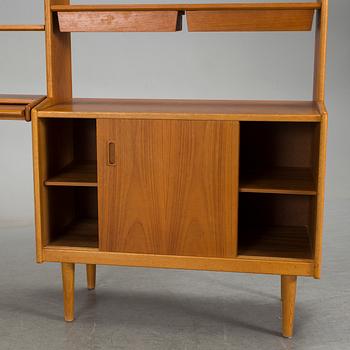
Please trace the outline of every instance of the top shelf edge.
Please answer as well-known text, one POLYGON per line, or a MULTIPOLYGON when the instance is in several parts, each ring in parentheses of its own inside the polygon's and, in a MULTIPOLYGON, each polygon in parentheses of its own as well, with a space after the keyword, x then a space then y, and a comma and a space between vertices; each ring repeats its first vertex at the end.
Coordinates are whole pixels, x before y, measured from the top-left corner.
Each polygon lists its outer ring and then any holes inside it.
POLYGON ((322 6, 320 2, 305 2, 301 3, 248 3, 244 4, 240 3, 205 4, 137 4, 95 5, 51 5, 51 12, 69 12, 92 11, 162 11, 166 10, 187 11, 220 10, 292 10, 301 9, 315 10, 320 9, 322 6))
POLYGON ((45 31, 45 25, 0 25, 0 32, 3 31, 45 31))

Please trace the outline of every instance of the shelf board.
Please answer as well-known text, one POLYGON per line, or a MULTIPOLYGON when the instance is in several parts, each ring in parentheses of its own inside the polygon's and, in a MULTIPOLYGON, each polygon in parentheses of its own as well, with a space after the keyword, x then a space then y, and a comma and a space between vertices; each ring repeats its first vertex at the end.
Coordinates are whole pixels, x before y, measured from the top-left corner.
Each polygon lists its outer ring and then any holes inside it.
POLYGON ((45 31, 45 27, 44 25, 40 25, 34 24, 32 25, 0 25, 0 31, 45 31))
POLYGON ((271 227, 263 227, 243 229, 239 234, 238 249, 238 253, 239 257, 255 256, 264 257, 306 259, 312 259, 311 249, 307 227, 289 226, 273 226, 271 227))
POLYGON ((41 102, 45 99, 45 96, 33 95, 8 95, 0 94, 0 120, 25 120, 30 121, 31 117, 31 110, 41 102))
POLYGON ((279 3, 234 3, 212 4, 185 4, 187 3, 179 4, 135 4, 95 5, 51 5, 51 11, 56 12, 99 11, 162 11, 167 10, 188 11, 186 10, 195 11, 201 11, 206 10, 210 11, 215 10, 304 10, 311 9, 315 10, 321 8, 321 2, 306 2, 294 3, 283 2, 279 3))
POLYGON ((258 193, 290 194, 301 195, 315 195, 317 194, 315 181, 314 183, 311 169, 303 168, 290 168, 287 167, 283 168, 279 168, 259 170, 249 173, 241 174, 239 192, 258 193))
POLYGON ((96 162, 83 162, 79 163, 73 163, 66 167, 57 175, 52 177, 45 181, 45 186, 67 186, 90 187, 97 187, 97 166, 96 162))
POLYGON ((98 224, 97 219, 81 219, 83 220, 76 221, 67 226, 65 230, 57 235, 57 238, 52 241, 46 248, 75 248, 79 247, 84 248, 98 248, 98 224))
POLYGON ((239 233, 238 257, 245 257, 250 256, 283 258, 308 259, 312 259, 311 249, 307 227, 283 226, 272 226, 274 227, 244 228, 239 233))
POLYGON ((136 119, 167 119, 220 120, 261 121, 305 121, 318 122, 322 119, 317 103, 312 101, 245 101, 223 100, 185 100, 165 99, 161 100, 129 99, 83 99, 79 98, 63 102, 49 105, 38 111, 39 117, 92 118, 113 118, 136 119))
POLYGON ((0 121, 1 119, 12 120, 17 120, 15 119, 24 120, 25 118, 25 105, 18 105, 12 104, 14 105, 8 104, 0 104, 0 121))

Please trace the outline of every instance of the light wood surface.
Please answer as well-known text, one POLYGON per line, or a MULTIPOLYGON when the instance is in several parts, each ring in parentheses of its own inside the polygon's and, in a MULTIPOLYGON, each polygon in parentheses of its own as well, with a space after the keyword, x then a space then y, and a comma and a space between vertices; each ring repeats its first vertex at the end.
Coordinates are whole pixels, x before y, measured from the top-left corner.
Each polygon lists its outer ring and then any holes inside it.
POLYGON ((284 337, 291 338, 293 335, 293 331, 295 310, 296 288, 297 280, 297 276, 292 276, 285 275, 281 276, 282 300, 282 333, 284 337))
POLYGON ((323 116, 321 123, 320 130, 319 153, 319 166, 317 175, 317 179, 318 193, 316 205, 316 210, 315 237, 315 248, 314 246, 315 254, 315 272, 314 276, 319 279, 321 276, 322 250, 324 213, 325 189, 326 165, 327 145, 328 119, 328 115, 327 111, 324 111, 323 116))
POLYGON ((315 35, 315 51, 314 74, 314 84, 313 97, 315 101, 324 102, 325 98, 325 90, 326 68, 327 45, 328 25, 328 0, 318 0, 318 4, 322 4, 322 11, 317 12, 317 17, 315 35))
POLYGON ((187 11, 186 14, 189 32, 202 32, 219 31, 223 32, 232 31, 311 31, 314 12, 313 10, 278 10, 274 9, 270 10, 247 10, 233 10, 229 11, 225 10, 207 11, 187 11))
POLYGON ((45 31, 45 26, 43 25, 0 25, 0 31, 45 31))
POLYGON ((52 5, 51 10, 55 12, 94 11, 118 11, 123 10, 127 11, 131 10, 140 11, 152 11, 175 10, 181 11, 192 10, 229 10, 238 9, 236 10, 250 9, 254 10, 259 9, 263 10, 268 9, 283 9, 287 10, 300 9, 319 9, 322 4, 315 2, 303 2, 297 3, 287 2, 275 3, 221 3, 212 4, 208 3, 204 4, 190 4, 186 3, 174 4, 125 4, 91 5, 52 5))
POLYGON ((31 110, 45 99, 45 96, 31 95, 8 95, 0 94, 0 120, 22 120, 31 121, 31 110))
POLYGON ((62 271, 63 292, 64 302, 64 317, 65 321, 70 322, 74 320, 74 294, 75 264, 71 263, 61 263, 62 271))
POLYGON ((285 121, 307 121, 320 122, 320 113, 317 103, 310 101, 244 101, 222 100, 165 100, 115 99, 73 99, 68 101, 51 105, 39 110, 37 114, 41 117, 103 118, 162 119, 183 119, 206 120, 247 120, 251 121, 258 120, 285 121))
POLYGON ((278 167, 280 168, 274 168, 258 170, 255 170, 249 173, 241 174, 240 181, 240 187, 239 185, 240 192, 263 193, 288 194, 305 195, 316 195, 316 185, 310 168, 278 167))
POLYGON ((117 12, 107 11, 101 11, 97 12, 91 11, 86 11, 84 12, 58 12, 59 23, 60 31, 63 32, 174 32, 178 29, 177 25, 178 21, 178 11, 121 11, 117 12))
POLYGON ((98 153, 100 249, 104 251, 174 255, 225 257, 235 256, 235 247, 236 235, 233 223, 236 222, 238 175, 238 122, 151 121, 137 120, 97 120, 98 153), (115 144, 116 166, 108 166, 108 146, 111 142, 115 144))
POLYGON ((90 291, 91 290, 95 289, 96 283, 96 265, 92 264, 88 264, 86 265, 87 283, 87 287, 90 291))
POLYGON ((186 256, 164 255, 142 254, 107 252, 100 251, 97 249, 82 249, 84 248, 69 249, 50 247, 43 248, 43 257, 45 261, 52 262, 60 262, 64 261, 85 264, 91 264, 106 265, 140 267, 181 269, 190 270, 201 270, 214 271, 235 272, 279 275, 284 274, 303 276, 313 276, 314 272, 314 265, 313 261, 302 259, 271 258, 255 257, 217 258, 195 257, 186 256))
POLYGON ((70 1, 68 0, 45 0, 45 17, 46 39, 46 60, 47 82, 47 93, 49 98, 56 100, 65 100, 72 97, 72 85, 71 40, 70 33, 61 33, 59 30, 59 25, 57 20, 52 14, 50 9, 52 5, 69 5, 70 1))
POLYGON ((97 166, 96 162, 92 161, 88 161, 86 162, 74 162, 69 165, 63 169, 60 173, 52 177, 45 181, 45 185, 50 186, 74 186, 93 187, 97 187, 97 166))

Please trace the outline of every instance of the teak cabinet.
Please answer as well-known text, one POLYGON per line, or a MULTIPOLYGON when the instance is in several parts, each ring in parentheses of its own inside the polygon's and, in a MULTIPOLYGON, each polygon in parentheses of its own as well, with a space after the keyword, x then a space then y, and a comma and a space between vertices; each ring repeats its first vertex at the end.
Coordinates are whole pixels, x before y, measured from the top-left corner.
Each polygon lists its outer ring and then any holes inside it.
POLYGON ((328 6, 327 0, 305 3, 126 5, 71 5, 68 0, 45 0, 45 25, 0 26, 0 30, 27 30, 46 31, 47 96, 0 95, 0 118, 32 121, 33 135, 37 262, 61 262, 63 280, 65 321, 74 320, 74 264, 86 264, 88 289, 95 289, 96 265, 100 264, 238 272, 281 275, 282 332, 285 337, 292 337, 297 276, 320 278, 327 122, 324 94, 328 6), (313 100, 307 101, 146 100, 104 99, 77 99, 72 97, 71 32, 114 31, 124 32, 157 31, 165 32, 182 30, 183 17, 188 21, 188 31, 311 31, 315 12, 315 63, 313 100))

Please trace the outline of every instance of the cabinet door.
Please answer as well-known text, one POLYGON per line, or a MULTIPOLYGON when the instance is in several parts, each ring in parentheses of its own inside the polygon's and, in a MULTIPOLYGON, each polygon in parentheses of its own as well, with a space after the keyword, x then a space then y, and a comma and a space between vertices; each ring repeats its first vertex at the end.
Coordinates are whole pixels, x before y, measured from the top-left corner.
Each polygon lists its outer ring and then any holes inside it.
POLYGON ((210 257, 232 257, 236 254, 238 183, 238 139, 239 127, 238 122, 224 121, 143 120, 99 119, 97 123, 100 247, 102 251, 210 257))

